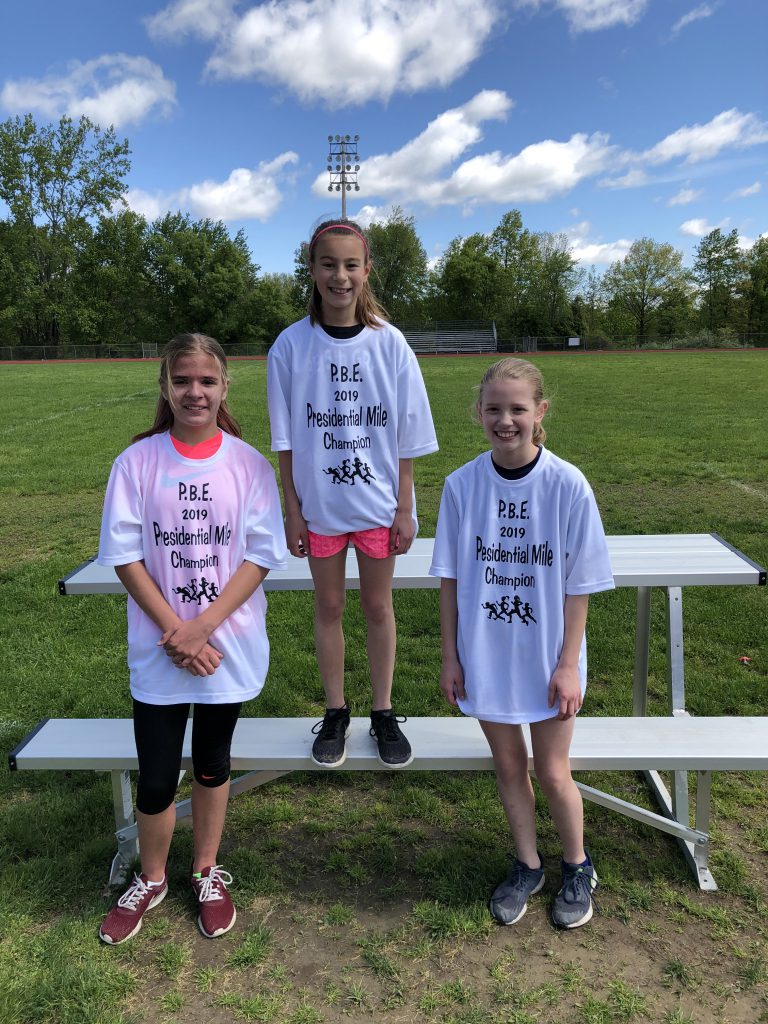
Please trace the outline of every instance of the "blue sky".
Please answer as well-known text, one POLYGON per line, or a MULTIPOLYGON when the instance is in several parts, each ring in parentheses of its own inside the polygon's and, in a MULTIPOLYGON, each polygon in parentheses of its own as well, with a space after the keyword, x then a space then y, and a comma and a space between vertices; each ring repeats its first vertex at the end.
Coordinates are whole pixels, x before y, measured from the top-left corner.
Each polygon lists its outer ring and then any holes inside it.
POLYGON ((398 204, 413 217, 430 259, 436 259, 455 236, 492 230, 508 209, 519 208, 528 229, 568 234, 575 258, 601 271, 644 234, 681 249, 688 264, 699 238, 713 228, 736 229, 745 247, 768 230, 768 4, 763 0, 278 0, 137 0, 107 4, 102 0, 28 0, 3 6, 0 16, 0 118, 31 112, 39 123, 84 114, 128 137, 132 152, 129 205, 151 217, 175 208, 225 221, 232 232, 243 227, 255 260, 266 271, 292 271, 294 250, 320 218, 340 212, 339 194, 327 192, 327 134, 360 134, 360 190, 348 199, 348 214, 367 224, 398 204))

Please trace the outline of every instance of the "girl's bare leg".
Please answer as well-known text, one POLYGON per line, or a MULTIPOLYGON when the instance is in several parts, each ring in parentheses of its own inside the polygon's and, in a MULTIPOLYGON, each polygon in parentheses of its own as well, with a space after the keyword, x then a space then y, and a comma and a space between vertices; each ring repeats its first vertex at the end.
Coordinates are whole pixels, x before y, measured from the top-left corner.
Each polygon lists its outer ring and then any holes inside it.
POLYGON ((532 869, 541 868, 541 864, 537 848, 534 795, 528 771, 528 754, 521 727, 517 725, 481 721, 480 724, 491 748, 496 775, 497 788, 509 824, 516 850, 517 858, 532 869))
POLYGON ((344 689, 344 668, 345 644, 342 623, 345 601, 345 576, 346 548, 334 555, 327 558, 308 557, 315 588, 314 623, 315 642, 318 665, 326 697, 326 707, 339 708, 345 704, 344 689))
POLYGON ((136 813, 142 873, 152 882, 158 882, 163 879, 176 820, 176 809, 174 803, 158 814, 146 814, 137 810, 136 813))
POLYGON ((550 812, 563 845, 563 858, 567 863, 580 864, 585 860, 583 829, 583 804, 581 795, 571 776, 569 754, 575 720, 575 717, 562 721, 555 718, 531 724, 530 728, 536 777, 547 799, 550 812))
POLYGON ((367 650, 373 693, 373 710, 384 710, 390 708, 396 648, 396 629, 392 598, 392 579, 394 570, 395 556, 379 559, 373 558, 356 549, 360 578, 360 600, 367 624, 367 650))
POLYGON ((213 788, 202 786, 195 780, 192 785, 192 807, 194 846, 193 872, 198 872, 207 867, 216 865, 221 838, 223 831, 227 809, 230 785, 228 779, 225 784, 213 788))

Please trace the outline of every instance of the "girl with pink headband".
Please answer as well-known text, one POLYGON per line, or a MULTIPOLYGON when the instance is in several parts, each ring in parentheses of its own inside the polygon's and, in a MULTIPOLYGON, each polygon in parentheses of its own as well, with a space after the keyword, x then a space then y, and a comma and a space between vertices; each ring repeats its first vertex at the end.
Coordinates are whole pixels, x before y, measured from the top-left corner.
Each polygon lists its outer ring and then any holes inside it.
POLYGON ((359 225, 346 219, 320 223, 308 244, 308 264, 313 286, 307 317, 281 332, 268 355, 268 395, 273 451, 277 451, 284 499, 286 536, 291 554, 309 558, 315 593, 315 643, 326 708, 323 720, 314 727, 313 760, 322 767, 337 767, 344 763, 351 715, 344 691, 345 643, 342 622, 345 600, 346 556, 350 540, 355 549, 359 569, 361 605, 367 622, 367 649, 373 695, 370 734, 375 739, 379 761, 395 769, 413 761, 411 747, 399 726, 406 718, 394 714, 391 699, 396 640, 391 588, 395 556, 407 552, 417 531, 413 482, 413 458, 438 450, 426 391, 416 358, 399 330, 390 324, 368 285, 371 265, 368 243, 359 225))

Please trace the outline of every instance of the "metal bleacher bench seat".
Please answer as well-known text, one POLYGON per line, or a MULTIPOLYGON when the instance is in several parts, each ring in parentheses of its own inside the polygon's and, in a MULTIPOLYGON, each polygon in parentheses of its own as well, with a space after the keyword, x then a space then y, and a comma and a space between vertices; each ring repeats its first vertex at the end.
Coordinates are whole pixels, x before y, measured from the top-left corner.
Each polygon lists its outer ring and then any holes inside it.
MULTIPOLYGON (((663 770, 698 772, 693 826, 578 783, 585 798, 670 834, 685 843, 700 874, 701 888, 715 888, 708 869, 711 772, 768 769, 768 718, 697 718, 684 715, 675 717, 578 718, 570 757, 573 771, 635 770, 656 773, 663 770)), ((110 882, 120 883, 138 852, 130 774, 138 766, 131 719, 47 719, 28 735, 10 755, 11 769, 102 770, 111 772, 118 851, 111 867, 110 882)), ((312 718, 243 718, 237 724, 232 749, 232 770, 249 772, 233 780, 232 795, 273 780, 292 771, 324 771, 310 760, 312 718)), ((456 717, 408 718, 407 733, 414 751, 414 761, 405 771, 460 770, 492 770, 493 765, 488 746, 476 719, 456 717)), ((384 770, 368 733, 369 719, 353 718, 344 768, 335 770, 384 770)), ((191 769, 190 728, 185 740, 182 768, 191 769)), ((190 800, 177 803, 177 818, 190 814, 190 800)))
MULTIPOLYGON (((694 718, 686 712, 683 652, 683 587, 694 586, 766 585, 766 570, 715 534, 613 535, 607 538, 615 586, 637 588, 632 718, 578 718, 570 757, 573 770, 642 770, 662 814, 579 784, 585 798, 677 837, 700 889, 717 889, 708 867, 711 771, 768 769, 768 718, 730 717, 694 718), (655 587, 664 590, 665 608, 668 715, 648 716, 649 647, 651 630, 651 593, 655 587), (693 827, 688 789, 688 772, 698 772, 693 827), (669 787, 659 772, 669 771, 669 787)), ((11 754, 11 768, 65 770, 88 769, 111 771, 118 847, 110 880, 118 882, 138 852, 130 774, 137 766, 131 720, 50 720, 41 723, 11 754)), ((234 780, 232 791, 234 795, 296 770, 321 770, 310 759, 312 719, 254 718, 238 722, 232 750, 232 769, 252 773, 234 780)), ((407 733, 416 757, 407 770, 492 770, 488 746, 476 721, 455 716, 408 719, 407 733)), ((428 575, 434 540, 418 537, 408 552, 396 559, 393 586, 403 589, 437 588, 441 581, 428 575)), ((113 569, 88 561, 59 582, 61 595, 119 594, 125 592, 113 569)), ((345 770, 380 769, 366 719, 353 719, 345 770)), ((264 582, 265 591, 312 590, 313 583, 307 561, 289 557, 287 569, 271 572, 264 582)), ((359 574, 354 554, 347 555, 346 588, 359 589, 359 574)), ((178 817, 189 813, 189 800, 176 805, 178 817)), ((191 767, 187 742, 183 768, 191 767)))

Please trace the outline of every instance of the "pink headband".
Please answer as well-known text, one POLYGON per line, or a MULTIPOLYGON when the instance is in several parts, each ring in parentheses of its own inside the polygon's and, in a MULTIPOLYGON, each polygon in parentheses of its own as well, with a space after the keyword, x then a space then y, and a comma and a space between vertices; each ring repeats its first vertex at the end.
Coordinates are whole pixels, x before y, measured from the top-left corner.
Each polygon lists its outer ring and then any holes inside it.
POLYGON ((329 225, 316 233, 310 243, 309 250, 310 255, 319 237, 323 234, 329 231, 342 229, 350 232, 357 236, 362 242, 364 246, 366 255, 366 260, 370 260, 368 244, 364 236, 354 228, 349 225, 340 223, 329 225))

